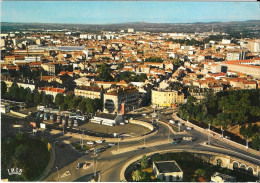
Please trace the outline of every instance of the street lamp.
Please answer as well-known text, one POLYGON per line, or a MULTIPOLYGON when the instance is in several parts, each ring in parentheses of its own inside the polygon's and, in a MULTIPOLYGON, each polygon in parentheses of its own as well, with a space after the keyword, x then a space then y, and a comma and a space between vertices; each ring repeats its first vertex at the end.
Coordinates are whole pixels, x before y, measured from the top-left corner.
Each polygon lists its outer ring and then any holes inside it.
POLYGON ((60 141, 55 141, 54 144, 54 150, 55 148, 55 144, 60 141))
POLYGON ((167 127, 169 127, 168 140, 169 142, 170 140, 170 126, 167 127))
POLYGON ((95 165, 94 156, 90 156, 93 158, 93 170, 95 176, 95 165))
POLYGON ((57 166, 56 168, 58 172, 58 183, 59 181, 59 170, 57 166))
POLYGON ((249 140, 248 142, 248 136, 246 136, 246 150, 248 150, 248 144, 249 140))
POLYGON ((95 165, 95 161, 94 156, 90 156, 93 158, 93 165, 94 177, 96 177, 97 164, 97 160, 101 158, 99 157, 97 157, 96 162, 96 168, 95 165))
POLYGON ((154 124, 154 118, 153 120, 155 113, 155 104, 153 107, 154 110, 152 114, 152 124, 154 124))
POLYGON ((116 151, 119 151, 119 147, 120 137, 119 139, 120 135, 118 134, 117 133, 118 137, 118 150, 116 151))
POLYGON ((208 132, 209 130, 208 137, 208 145, 210 145, 210 124, 209 122, 209 127, 208 132))
POLYGON ((96 160, 96 165, 95 169, 94 176, 96 176, 97 168, 97 162, 99 158, 100 160, 100 158, 99 156, 96 160))
POLYGON ((223 135, 223 131, 224 131, 222 126, 221 125, 222 137, 221 135, 222 139, 224 136, 223 135))

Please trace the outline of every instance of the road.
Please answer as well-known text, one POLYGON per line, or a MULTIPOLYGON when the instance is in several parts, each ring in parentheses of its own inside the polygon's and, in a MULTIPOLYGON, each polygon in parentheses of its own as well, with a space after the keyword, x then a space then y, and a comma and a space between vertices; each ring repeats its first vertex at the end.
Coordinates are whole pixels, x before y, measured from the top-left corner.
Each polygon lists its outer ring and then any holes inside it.
MULTIPOLYGON (((195 129, 185 132, 179 132, 174 135, 171 131, 169 135, 169 127, 161 123, 155 122, 158 127, 158 132, 153 136, 145 138, 145 137, 137 141, 128 142, 120 141, 119 144, 119 152, 118 149, 118 145, 112 147, 101 153, 95 167, 100 177, 100 181, 105 182, 110 181, 108 182, 120 181, 120 171, 125 163, 130 159, 139 155, 143 155, 152 152, 167 150, 182 149, 191 150, 198 150, 207 151, 225 154, 239 158, 254 163, 258 163, 260 166, 260 158, 259 154, 253 154, 250 152, 229 144, 225 140, 217 136, 211 137, 211 145, 209 146, 204 144, 208 139, 207 131, 204 133, 195 129), (174 145, 171 144, 172 138, 183 138, 185 135, 197 140, 189 142, 183 140, 180 144, 174 145), (170 141, 167 141, 169 137, 170 141)), ((59 181, 73 181, 77 180, 84 181, 88 181, 94 171, 92 166, 87 169, 79 168, 81 169, 76 169, 77 163, 88 162, 93 162, 93 153, 85 155, 76 152, 67 144, 66 150, 57 149, 56 155, 57 159, 50 175, 45 180, 45 181, 58 179, 58 174, 57 169, 55 172, 55 166, 59 166, 59 175, 62 175, 65 171, 70 171, 71 175, 63 178, 59 178, 59 181), (64 159, 67 163, 63 163, 64 159)), ((172 119, 172 113, 166 114, 160 114, 158 119, 165 120, 172 119)), ((131 115, 136 119, 140 119, 152 123, 151 115, 146 118, 140 115, 138 116, 131 115)), ((185 123, 185 120, 180 122, 185 123)), ((102 144, 107 146, 107 143, 102 144)), ((186 128, 184 125, 182 128, 186 128)))

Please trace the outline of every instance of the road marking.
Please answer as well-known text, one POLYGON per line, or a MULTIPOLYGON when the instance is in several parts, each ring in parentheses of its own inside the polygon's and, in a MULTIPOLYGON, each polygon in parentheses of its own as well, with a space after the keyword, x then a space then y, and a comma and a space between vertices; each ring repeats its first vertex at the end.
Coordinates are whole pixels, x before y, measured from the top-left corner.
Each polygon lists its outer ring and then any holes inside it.
MULTIPOLYGON (((153 146, 148 146, 147 144, 144 146, 152 150, 153 151, 158 151, 158 149, 153 146)), ((138 140, 139 143, 144 144, 144 140, 138 140)))

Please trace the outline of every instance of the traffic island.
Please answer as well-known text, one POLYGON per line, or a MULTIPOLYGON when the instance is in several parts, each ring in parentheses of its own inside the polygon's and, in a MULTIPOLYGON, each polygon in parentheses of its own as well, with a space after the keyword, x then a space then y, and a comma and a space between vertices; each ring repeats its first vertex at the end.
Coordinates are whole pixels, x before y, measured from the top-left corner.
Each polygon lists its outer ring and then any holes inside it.
MULTIPOLYGON (((236 181, 247 182, 252 182, 257 181, 257 177, 254 176, 244 169, 244 171, 236 169, 235 170, 225 167, 224 159, 222 159, 216 154, 210 154, 199 152, 192 151, 190 152, 168 152, 154 153, 150 153, 146 155, 142 155, 134 158, 127 163, 120 172, 124 174, 124 179, 121 175, 121 179, 129 182, 159 181, 166 181, 169 177, 162 175, 158 175, 158 172, 154 171, 154 162, 170 162, 175 161, 183 172, 183 181, 188 182, 197 182, 203 179, 209 182, 214 174, 217 172, 231 176, 236 178, 236 181)), ((168 167, 163 167, 163 169, 167 169, 168 172, 168 167)), ((174 177, 170 176, 171 180, 174 177)))

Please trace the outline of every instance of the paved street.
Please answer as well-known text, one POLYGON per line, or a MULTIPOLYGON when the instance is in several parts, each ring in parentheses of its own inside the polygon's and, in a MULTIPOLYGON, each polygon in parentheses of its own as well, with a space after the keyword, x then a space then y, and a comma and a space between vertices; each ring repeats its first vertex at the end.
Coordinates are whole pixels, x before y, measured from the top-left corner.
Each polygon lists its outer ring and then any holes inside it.
MULTIPOLYGON (((156 122, 159 128, 158 133, 155 135, 147 138, 143 137, 137 141, 128 142, 120 141, 119 146, 119 152, 118 149, 118 144, 106 150, 100 154, 100 158, 97 162, 97 167, 95 166, 98 173, 101 174, 101 181, 120 181, 120 171, 124 164, 130 159, 139 155, 146 154, 152 152, 160 151, 165 150, 184 149, 189 150, 200 150, 220 153, 224 153, 254 163, 258 163, 260 166, 260 158, 259 154, 253 154, 250 152, 232 145, 228 143, 224 139, 217 137, 211 137, 211 146, 205 145, 204 144, 208 139, 207 132, 203 133, 195 129, 190 131, 184 132, 179 132, 175 134, 170 132, 170 137, 169 134, 169 129, 166 125, 156 122), (184 141, 177 145, 171 145, 172 138, 182 138, 186 136, 189 136, 196 140, 192 142, 184 141), (168 142, 168 137, 170 140, 168 142)), ((63 166, 57 162, 57 166, 64 167, 59 170, 61 174, 69 170, 71 173, 71 175, 64 178, 60 179, 60 181, 67 181, 84 180, 84 177, 88 177, 94 172, 93 167, 86 169, 76 169, 77 164, 87 161, 88 162, 93 162, 92 153, 87 155, 81 154, 75 155, 75 161, 63 166)), ((45 179, 46 181, 54 179, 55 181, 57 178, 57 170, 45 179)), ((163 120, 170 119, 172 118, 168 115, 160 115, 159 117, 163 120)), ((143 120, 147 121, 152 122, 150 117, 143 120)), ((62 155, 62 151, 57 153, 57 157, 61 153, 62 155)), ((185 120, 180 122, 185 123, 185 120)), ((73 159, 72 156, 68 158, 73 159)), ((103 144, 107 146, 107 143, 103 144)))

